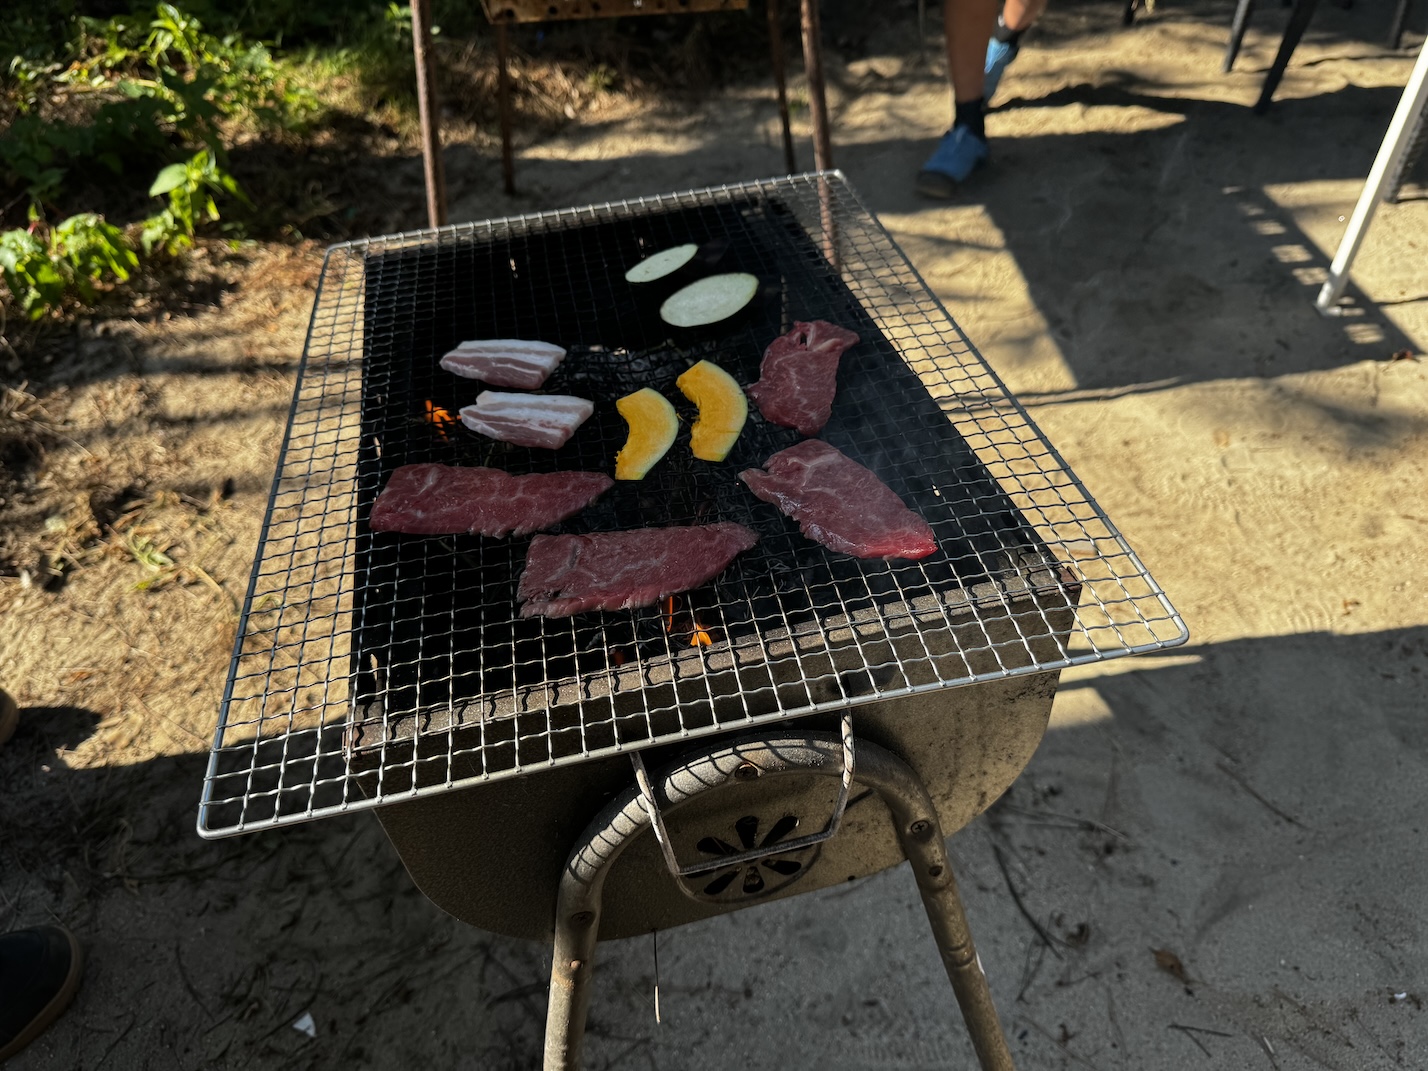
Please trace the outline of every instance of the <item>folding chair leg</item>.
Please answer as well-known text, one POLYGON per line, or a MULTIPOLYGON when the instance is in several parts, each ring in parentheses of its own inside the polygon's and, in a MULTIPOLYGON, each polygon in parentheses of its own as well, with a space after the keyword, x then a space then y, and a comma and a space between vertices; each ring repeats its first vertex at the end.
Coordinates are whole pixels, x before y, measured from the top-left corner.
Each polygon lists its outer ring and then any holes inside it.
POLYGON ((1412 0, 1397 0, 1386 41, 1386 47, 1391 50, 1398 50, 1401 46, 1403 33, 1410 9, 1412 0))
POLYGON ((1254 7, 1254 0, 1238 0, 1223 64, 1223 73, 1229 73, 1241 48, 1243 39, 1254 7))
POLYGON ((1274 92, 1278 85, 1297 45, 1302 37, 1317 6, 1318 0, 1295 0, 1289 23, 1275 59, 1266 77, 1259 99, 1253 109, 1256 114, 1264 114, 1270 105, 1274 92))

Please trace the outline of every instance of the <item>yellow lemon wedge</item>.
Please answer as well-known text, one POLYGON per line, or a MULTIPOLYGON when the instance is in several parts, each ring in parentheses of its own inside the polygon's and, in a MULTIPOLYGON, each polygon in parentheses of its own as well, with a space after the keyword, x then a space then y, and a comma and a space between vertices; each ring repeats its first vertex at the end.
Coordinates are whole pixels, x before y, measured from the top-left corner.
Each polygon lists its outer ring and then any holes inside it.
POLYGON ((676 384, 688 399, 698 407, 699 415, 692 429, 691 448, 695 457, 707 461, 723 461, 739 436, 747 419, 748 407, 744 393, 735 380, 719 366, 707 360, 701 360, 686 371, 676 380, 676 384))
POLYGON ((616 456, 615 479, 620 480, 641 480, 665 454, 674 442, 678 428, 678 419, 672 404, 652 388, 644 388, 617 400, 616 407, 629 426, 629 434, 625 444, 616 456))

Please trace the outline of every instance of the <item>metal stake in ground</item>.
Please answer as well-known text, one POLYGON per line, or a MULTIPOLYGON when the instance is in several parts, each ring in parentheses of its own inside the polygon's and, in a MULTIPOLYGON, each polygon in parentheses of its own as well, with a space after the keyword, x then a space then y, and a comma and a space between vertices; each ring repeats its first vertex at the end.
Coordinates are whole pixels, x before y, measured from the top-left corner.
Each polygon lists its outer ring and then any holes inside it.
POLYGON ((414 49, 429 225, 434 228, 446 223, 446 191, 439 131, 439 106, 431 60, 431 16, 428 0, 411 0, 414 49))

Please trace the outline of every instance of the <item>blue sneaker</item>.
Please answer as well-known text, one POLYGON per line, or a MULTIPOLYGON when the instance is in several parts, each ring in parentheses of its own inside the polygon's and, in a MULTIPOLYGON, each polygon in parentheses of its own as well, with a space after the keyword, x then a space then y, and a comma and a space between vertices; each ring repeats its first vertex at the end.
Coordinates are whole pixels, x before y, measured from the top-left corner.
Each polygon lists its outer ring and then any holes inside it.
POLYGON ((926 196, 945 199, 955 196, 958 185, 966 180, 976 168, 986 163, 989 153, 987 142, 975 134, 966 126, 955 126, 941 138, 936 149, 917 176, 916 185, 918 192, 926 196))
POLYGON ((989 41, 986 55, 983 99, 990 103, 995 94, 1003 74, 1018 53, 1019 49, 1017 43, 1000 41, 992 37, 989 41))

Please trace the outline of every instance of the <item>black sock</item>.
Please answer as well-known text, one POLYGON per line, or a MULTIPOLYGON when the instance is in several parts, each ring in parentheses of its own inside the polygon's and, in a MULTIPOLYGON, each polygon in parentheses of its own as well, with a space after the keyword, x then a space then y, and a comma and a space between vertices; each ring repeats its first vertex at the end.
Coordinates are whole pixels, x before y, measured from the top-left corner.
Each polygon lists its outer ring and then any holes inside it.
POLYGON ((1015 50, 1019 45, 1019 41, 1025 30, 1014 31, 1008 28, 999 14, 998 22, 993 34, 994 39, 1000 42, 1011 44, 1015 50))
POLYGON ((984 120, 986 108, 984 99, 980 97, 973 101, 965 102, 958 102, 954 104, 954 127, 961 126, 966 127, 981 140, 986 141, 984 120))

